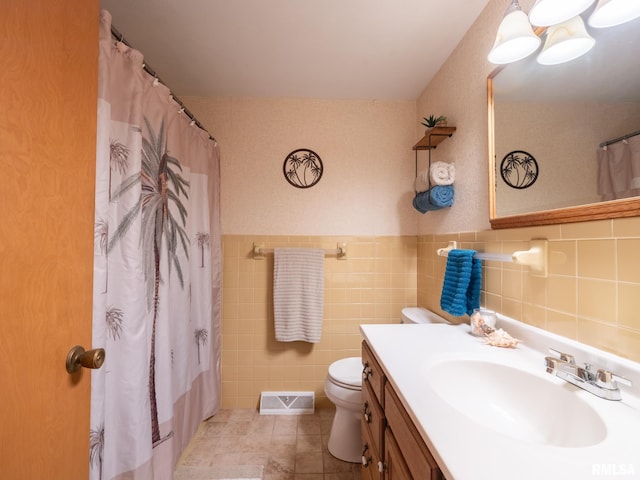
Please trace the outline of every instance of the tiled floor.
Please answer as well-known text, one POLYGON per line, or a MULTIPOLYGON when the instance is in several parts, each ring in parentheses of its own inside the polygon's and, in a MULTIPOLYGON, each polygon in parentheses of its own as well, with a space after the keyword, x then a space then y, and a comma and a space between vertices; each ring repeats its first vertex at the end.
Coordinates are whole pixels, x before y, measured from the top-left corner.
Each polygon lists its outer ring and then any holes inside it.
POLYGON ((181 470, 182 474, 175 477, 184 480, 191 478, 200 480, 208 477, 202 473, 207 466, 218 473, 207 478, 248 478, 250 474, 234 472, 261 471, 263 480, 361 480, 361 465, 341 461, 332 456, 326 448, 334 413, 334 409, 318 410, 312 415, 260 415, 256 410, 240 409, 221 411, 202 425, 180 460, 177 472, 181 470), (189 476, 186 471, 200 471, 198 475, 189 476))

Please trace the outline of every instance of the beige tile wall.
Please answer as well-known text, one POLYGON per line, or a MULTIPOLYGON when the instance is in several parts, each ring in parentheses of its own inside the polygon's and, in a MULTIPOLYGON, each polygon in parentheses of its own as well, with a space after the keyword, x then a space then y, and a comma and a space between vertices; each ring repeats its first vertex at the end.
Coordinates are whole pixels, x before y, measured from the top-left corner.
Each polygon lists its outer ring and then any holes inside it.
POLYGON ((527 268, 508 263, 487 262, 483 271, 482 304, 511 317, 636 361, 640 360, 640 217, 625 219, 607 220, 552 226, 464 233, 449 235, 427 235, 418 237, 418 304, 439 312, 439 297, 447 259, 435 255, 436 248, 445 247, 450 239, 460 241, 460 247, 498 253, 507 253, 528 248, 527 241, 532 238, 547 238, 550 242, 549 274, 546 279, 529 275, 527 268))
POLYGON ((261 391, 311 390, 315 392, 318 407, 331 406, 322 392, 328 365, 337 359, 360 354, 360 323, 397 323, 403 306, 422 305, 456 321, 462 321, 440 312, 439 299, 447 259, 435 255, 437 248, 446 246, 449 240, 457 240, 461 247, 502 254, 527 249, 530 238, 548 238, 550 254, 549 277, 543 278, 530 275, 527 268, 508 263, 486 262, 483 277, 482 304, 514 318, 640 362, 640 217, 552 226, 440 235, 386 237, 224 236, 223 337, 222 373, 223 385, 223 408, 255 408, 261 391), (348 260, 327 256, 325 263, 325 308, 322 341, 314 345, 301 342, 281 343, 274 340, 272 296, 273 255, 268 254, 264 260, 252 259, 253 242, 266 248, 294 246, 334 249, 339 241, 348 243, 348 260))
POLYGON ((399 312, 403 306, 416 305, 417 263, 416 236, 380 237, 330 237, 225 235, 223 239, 224 259, 223 290, 222 365, 222 408, 253 408, 258 406, 260 391, 315 390, 317 407, 326 407, 331 405, 324 395, 323 389, 328 365, 337 359, 360 355, 361 336, 358 328, 360 324, 399 322, 399 312), (338 242, 347 242, 347 260, 340 260, 328 255, 325 260, 325 303, 323 331, 320 343, 314 345, 301 342, 276 342, 274 337, 272 295, 273 255, 268 253, 264 260, 252 259, 253 242, 266 248, 281 247, 306 247, 335 249, 338 242))

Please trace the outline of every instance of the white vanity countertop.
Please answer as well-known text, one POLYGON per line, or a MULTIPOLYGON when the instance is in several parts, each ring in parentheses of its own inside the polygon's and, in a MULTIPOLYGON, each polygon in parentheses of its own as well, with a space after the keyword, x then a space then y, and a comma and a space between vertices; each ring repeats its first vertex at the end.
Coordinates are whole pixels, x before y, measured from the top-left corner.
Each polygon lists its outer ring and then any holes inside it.
MULTIPOLYGON (((379 360, 428 447, 448 480, 480 480, 546 479, 579 480, 617 477, 640 479, 640 364, 607 353, 501 316, 497 325, 523 341, 515 350, 485 345, 484 339, 472 336, 468 324, 454 325, 433 324, 425 325, 361 325, 361 332, 379 360), (568 447, 516 438, 492 428, 476 418, 483 412, 469 412, 463 414, 437 393, 428 380, 428 369, 444 361, 461 358, 486 361, 524 370, 577 396, 600 415, 606 428, 601 441, 586 446, 568 447), (577 363, 590 362, 595 368, 606 368, 633 381, 633 387, 620 386, 622 401, 610 401, 598 397, 546 372, 544 358, 549 347, 574 355, 577 363)), ((548 405, 541 406, 556 423, 562 431, 563 416, 548 405)))

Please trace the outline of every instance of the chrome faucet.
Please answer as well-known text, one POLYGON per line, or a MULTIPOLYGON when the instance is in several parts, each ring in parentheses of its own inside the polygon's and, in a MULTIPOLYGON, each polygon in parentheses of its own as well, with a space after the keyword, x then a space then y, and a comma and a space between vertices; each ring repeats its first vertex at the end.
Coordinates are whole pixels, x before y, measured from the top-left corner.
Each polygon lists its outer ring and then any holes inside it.
POLYGON ((590 364, 586 363, 581 367, 576 364, 573 356, 550 348, 550 352, 559 356, 549 356, 545 357, 546 371, 560 378, 601 398, 609 400, 621 400, 621 394, 618 386, 618 382, 628 386, 632 385, 631 381, 623 377, 617 375, 605 369, 600 368, 594 373, 590 364))

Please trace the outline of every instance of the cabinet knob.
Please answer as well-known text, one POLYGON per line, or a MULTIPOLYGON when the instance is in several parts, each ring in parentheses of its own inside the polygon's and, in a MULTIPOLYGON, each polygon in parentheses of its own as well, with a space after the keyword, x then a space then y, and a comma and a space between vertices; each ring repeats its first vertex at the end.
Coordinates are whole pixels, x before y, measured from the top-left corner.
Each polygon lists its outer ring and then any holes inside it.
POLYGON ((371 456, 367 456, 367 453, 369 449, 368 444, 365 444, 363 448, 362 454, 361 461, 363 467, 366 468, 372 463, 372 458, 371 456))
POLYGON ((363 417, 365 422, 367 423, 371 423, 371 412, 369 411, 369 407, 368 402, 365 402, 364 404, 363 413, 363 417))
POLYGON ((369 366, 367 362, 365 362, 362 374, 363 380, 367 380, 368 378, 372 376, 373 371, 372 370, 369 366))

